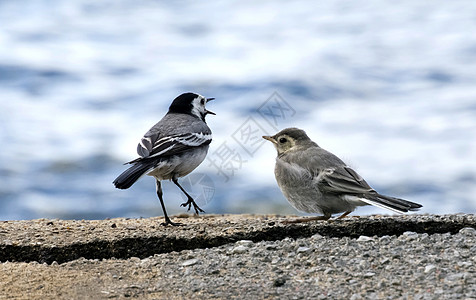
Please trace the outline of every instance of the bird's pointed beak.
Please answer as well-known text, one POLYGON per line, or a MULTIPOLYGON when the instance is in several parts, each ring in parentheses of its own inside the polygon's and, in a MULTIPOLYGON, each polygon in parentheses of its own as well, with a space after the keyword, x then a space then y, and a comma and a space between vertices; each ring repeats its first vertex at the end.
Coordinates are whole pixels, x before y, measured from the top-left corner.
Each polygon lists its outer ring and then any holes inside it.
POLYGON ((271 136, 262 136, 262 138, 272 142, 272 143, 277 144, 276 140, 271 136))
MULTIPOLYGON (((205 113, 208 114, 216 115, 217 114, 211 111, 207 110, 206 109, 205 113)), ((206 102, 208 103, 208 102, 213 100, 216 98, 206 98, 206 102)))

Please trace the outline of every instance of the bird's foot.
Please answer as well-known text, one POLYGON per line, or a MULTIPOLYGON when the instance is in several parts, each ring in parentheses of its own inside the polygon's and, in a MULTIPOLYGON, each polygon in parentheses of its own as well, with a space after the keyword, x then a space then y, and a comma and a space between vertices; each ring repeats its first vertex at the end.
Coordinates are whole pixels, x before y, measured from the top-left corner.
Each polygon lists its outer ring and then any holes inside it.
POLYGON ((343 213, 343 214, 336 218, 336 220, 339 219, 343 219, 344 218, 352 212, 353 211, 347 211, 343 213))
POLYGON ((177 222, 173 222, 169 219, 171 218, 166 217, 165 220, 166 221, 160 224, 163 226, 168 226, 166 225, 177 226, 184 226, 185 224, 177 222))
POLYGON ((184 207, 188 206, 187 211, 190 211, 192 204, 194 208, 196 214, 199 215, 199 211, 200 212, 204 213, 205 211, 200 208, 195 202, 192 198, 188 198, 187 202, 181 204, 181 207, 184 207))
POLYGON ((317 217, 301 218, 300 218, 292 220, 286 220, 281 223, 285 224, 292 224, 301 223, 318 220, 329 220, 330 216, 315 216, 317 217))

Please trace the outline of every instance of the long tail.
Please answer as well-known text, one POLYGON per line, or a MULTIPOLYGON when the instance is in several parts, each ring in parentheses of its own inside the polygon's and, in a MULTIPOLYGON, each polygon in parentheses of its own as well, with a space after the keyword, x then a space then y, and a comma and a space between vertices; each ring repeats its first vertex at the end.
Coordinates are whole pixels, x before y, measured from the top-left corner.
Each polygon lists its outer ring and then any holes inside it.
POLYGON ((155 166, 149 162, 145 161, 139 161, 135 163, 116 178, 113 182, 116 188, 121 189, 127 189, 133 185, 138 179, 144 175, 155 166))
POLYGON ((386 209, 388 209, 398 213, 405 213, 411 211, 416 211, 420 209, 423 205, 402 199, 397 198, 383 195, 377 193, 370 195, 365 195, 365 197, 360 198, 360 200, 369 204, 386 209))

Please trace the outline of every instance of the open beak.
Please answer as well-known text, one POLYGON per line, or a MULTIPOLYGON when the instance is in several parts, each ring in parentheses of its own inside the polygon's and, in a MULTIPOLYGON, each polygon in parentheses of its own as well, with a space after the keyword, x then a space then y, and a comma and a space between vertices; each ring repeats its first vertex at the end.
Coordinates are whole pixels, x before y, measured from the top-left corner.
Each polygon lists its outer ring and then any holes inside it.
MULTIPOLYGON (((208 114, 216 115, 217 114, 211 111, 207 110, 206 109, 205 113, 208 114)), ((208 102, 213 100, 216 98, 206 98, 206 102, 208 103, 208 102)))
POLYGON ((262 136, 262 138, 270 141, 275 144, 277 144, 276 140, 271 136, 262 136))

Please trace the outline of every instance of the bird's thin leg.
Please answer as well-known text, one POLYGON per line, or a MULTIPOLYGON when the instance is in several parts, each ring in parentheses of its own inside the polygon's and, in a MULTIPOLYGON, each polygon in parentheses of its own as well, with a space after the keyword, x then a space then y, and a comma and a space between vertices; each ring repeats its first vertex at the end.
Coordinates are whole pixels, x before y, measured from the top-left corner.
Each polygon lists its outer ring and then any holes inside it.
POLYGON ((187 197, 187 202, 181 204, 182 207, 186 207, 188 204, 188 211, 190 210, 191 206, 192 204, 194 208, 197 215, 200 213, 198 212, 206 212, 200 208, 195 202, 193 198, 183 189, 176 178, 173 178, 172 180, 181 190, 187 197))
POLYGON ((301 223, 318 220, 329 220, 330 216, 331 215, 323 215, 325 216, 320 216, 304 218, 300 218, 292 220, 286 220, 281 223, 285 224, 290 224, 301 223))
POLYGON ((160 181, 156 179, 156 191, 158 196, 163 210, 165 221, 165 222, 161 224, 165 226, 168 225, 178 226, 183 225, 180 223, 176 223, 171 221, 167 214, 165 206, 163 199, 163 194, 160 181))
POLYGON ((346 217, 346 216, 352 212, 353 211, 347 211, 343 213, 343 214, 336 218, 337 219, 342 219, 346 217))

